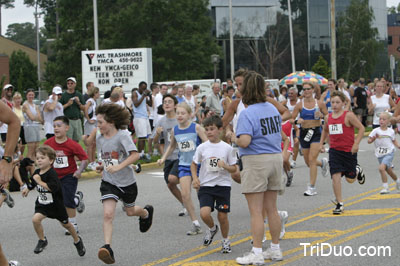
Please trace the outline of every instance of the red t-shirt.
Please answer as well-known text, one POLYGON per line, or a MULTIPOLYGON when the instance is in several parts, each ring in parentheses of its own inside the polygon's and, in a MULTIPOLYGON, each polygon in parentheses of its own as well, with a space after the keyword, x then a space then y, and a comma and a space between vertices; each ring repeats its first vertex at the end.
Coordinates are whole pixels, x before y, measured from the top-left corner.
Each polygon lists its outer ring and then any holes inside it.
POLYGON ((73 174, 77 170, 77 166, 75 160, 75 155, 80 161, 89 159, 86 153, 80 145, 80 144, 71 139, 67 138, 67 141, 60 144, 56 142, 55 137, 53 137, 47 140, 46 140, 44 144, 50 146, 55 150, 56 154, 56 158, 53 166, 57 174, 60 179, 69 174, 73 174))

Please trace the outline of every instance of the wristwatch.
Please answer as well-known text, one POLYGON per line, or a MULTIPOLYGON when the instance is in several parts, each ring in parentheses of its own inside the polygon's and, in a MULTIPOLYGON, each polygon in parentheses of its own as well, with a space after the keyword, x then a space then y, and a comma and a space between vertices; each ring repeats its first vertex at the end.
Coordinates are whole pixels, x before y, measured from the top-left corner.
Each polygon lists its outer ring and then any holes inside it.
POLYGON ((12 157, 10 156, 2 156, 2 158, 0 159, 5 160, 9 163, 13 162, 12 161, 12 157))

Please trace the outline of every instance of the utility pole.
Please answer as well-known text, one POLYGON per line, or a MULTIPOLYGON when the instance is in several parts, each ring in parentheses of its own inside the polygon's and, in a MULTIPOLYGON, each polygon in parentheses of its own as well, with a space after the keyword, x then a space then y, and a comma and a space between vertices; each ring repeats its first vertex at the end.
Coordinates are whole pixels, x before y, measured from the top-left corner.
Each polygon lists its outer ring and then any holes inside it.
MULTIPOLYGON (((290 37, 291 54, 292 68, 292 72, 295 72, 296 70, 295 61, 294 46, 293 35, 292 22, 291 7, 290 0, 287 0, 288 6, 289 27, 290 37)), ((273 77, 268 77, 271 78, 273 77)))
POLYGON ((94 44, 95 50, 99 50, 98 32, 98 24, 97 7, 97 0, 93 0, 93 8, 94 26, 94 44))
POLYGON ((333 79, 337 79, 337 75, 336 58, 336 25, 335 20, 336 22, 335 15, 335 0, 330 0, 330 5, 331 3, 330 9, 330 13, 331 21, 330 25, 331 31, 331 69, 332 77, 333 79))
POLYGON ((231 78, 233 81, 234 71, 235 71, 234 66, 234 51, 233 34, 233 26, 232 9, 232 0, 229 0, 229 7, 230 25, 230 56, 231 74, 231 78))
POLYGON ((41 78, 40 59, 40 48, 39 29, 39 20, 38 5, 38 1, 36 1, 35 4, 35 11, 34 16, 35 14, 36 33, 36 41, 37 47, 36 45, 37 51, 37 78, 39 83, 38 90, 38 95, 40 101, 41 99, 41 88, 40 82, 41 78))

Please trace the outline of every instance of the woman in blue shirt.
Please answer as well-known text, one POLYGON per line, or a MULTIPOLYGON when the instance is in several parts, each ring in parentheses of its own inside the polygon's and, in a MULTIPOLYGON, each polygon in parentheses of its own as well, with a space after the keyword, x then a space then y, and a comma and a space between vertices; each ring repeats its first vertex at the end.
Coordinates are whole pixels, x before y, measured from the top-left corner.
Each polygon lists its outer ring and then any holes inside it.
POLYGON ((279 246, 279 237, 281 226, 276 204, 278 190, 283 189, 281 143, 282 139, 281 132, 281 117, 279 112, 272 104, 268 103, 266 99, 265 82, 262 76, 250 70, 245 77, 242 92, 242 101, 249 107, 242 111, 239 117, 236 133, 237 138, 236 142, 239 147, 239 153, 243 163, 243 170, 241 173, 241 178, 242 192, 245 196, 248 203, 251 219, 251 229, 253 241, 253 246, 252 251, 236 259, 236 262, 240 264, 252 264, 256 265, 265 263, 263 259, 282 260, 282 253, 279 246), (262 241, 264 233, 263 210, 267 211, 268 222, 272 239, 271 247, 262 253, 262 241))

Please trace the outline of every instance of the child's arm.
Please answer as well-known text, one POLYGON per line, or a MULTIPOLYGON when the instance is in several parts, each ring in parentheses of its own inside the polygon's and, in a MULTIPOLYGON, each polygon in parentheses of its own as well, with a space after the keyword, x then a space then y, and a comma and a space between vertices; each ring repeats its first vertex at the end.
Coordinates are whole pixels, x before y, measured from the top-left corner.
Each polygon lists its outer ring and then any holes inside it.
POLYGON ((172 128, 171 135, 171 140, 170 144, 162 157, 162 158, 157 161, 158 164, 161 165, 165 162, 166 158, 175 150, 177 144, 176 140, 174 136, 174 131, 172 128))
POLYGON ((42 181, 40 176, 39 174, 35 174, 33 177, 33 179, 36 183, 37 184, 41 186, 47 190, 51 192, 52 191, 47 184, 48 183, 46 183, 42 181))
POLYGON ((154 144, 155 143, 158 143, 159 139, 160 136, 163 130, 163 128, 159 126, 159 127, 156 128, 156 133, 153 139, 154 144))
POLYGON ((192 175, 193 180, 192 183, 194 189, 199 189, 200 187, 200 182, 197 175, 197 164, 194 162, 193 161, 190 167, 192 175))
POLYGON ((208 139, 205 133, 205 130, 201 125, 197 124, 196 127, 196 131, 198 135, 202 141, 202 142, 206 142, 208 139))
POLYGON ((358 133, 356 138, 355 138, 353 146, 351 151, 353 154, 357 153, 359 148, 359 144, 361 141, 364 135, 365 129, 361 122, 358 119, 355 114, 351 112, 347 112, 346 117, 347 117, 350 124, 351 125, 358 129, 358 133))
POLYGON ((400 145, 396 139, 395 140, 394 138, 393 143, 398 149, 400 149, 400 145))
POLYGON ((86 168, 86 167, 88 164, 88 160, 82 160, 79 168, 73 175, 75 177, 79 179, 80 178, 82 173, 86 168))
POLYGON ((106 168, 106 171, 112 174, 134 163, 139 160, 140 156, 138 152, 136 151, 130 151, 130 153, 129 157, 124 160, 124 161, 117 165, 111 165, 106 168))
POLYGON ((223 168, 229 172, 230 174, 231 172, 231 174, 236 172, 237 171, 237 167, 236 163, 235 165, 230 165, 226 164, 223 160, 220 159, 218 162, 218 167, 223 168))

